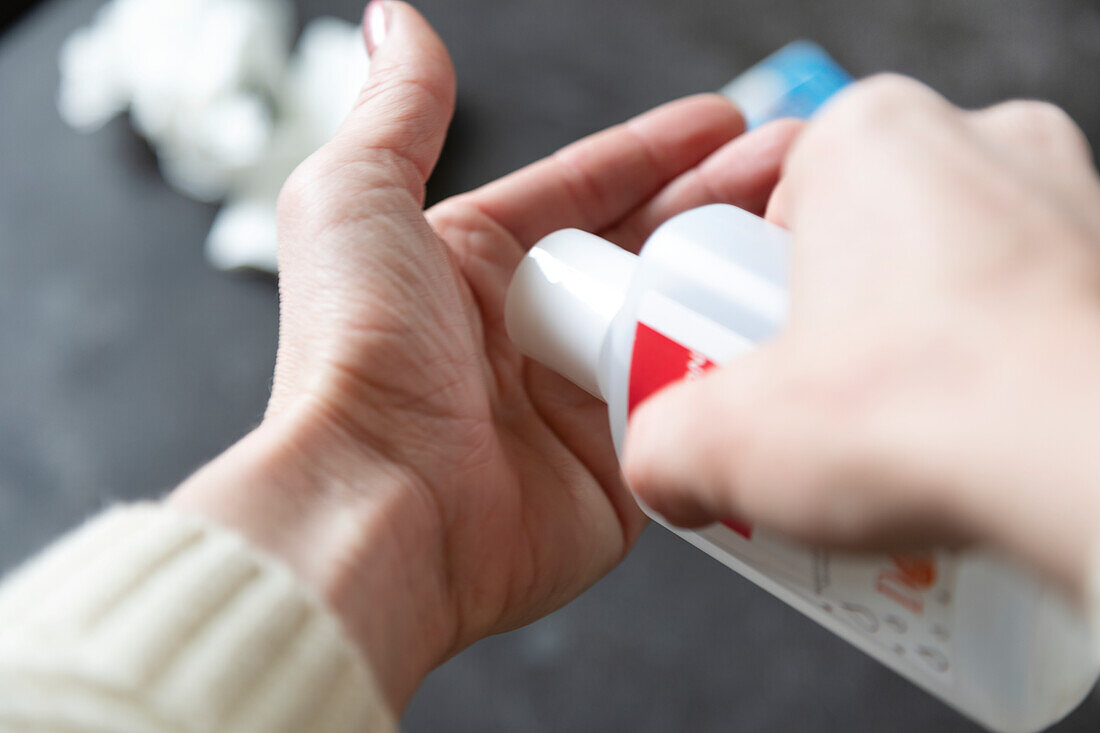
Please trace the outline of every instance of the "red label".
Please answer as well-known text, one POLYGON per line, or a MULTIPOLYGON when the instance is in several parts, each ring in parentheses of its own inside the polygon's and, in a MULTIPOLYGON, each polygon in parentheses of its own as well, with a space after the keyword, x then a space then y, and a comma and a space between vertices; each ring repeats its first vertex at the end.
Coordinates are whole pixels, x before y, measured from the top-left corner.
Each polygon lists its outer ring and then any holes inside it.
POLYGON ((697 378, 716 364, 699 352, 689 349, 639 321, 636 327, 635 338, 628 393, 628 417, 641 402, 664 387, 680 380, 697 378))
MULTIPOLYGON (((639 321, 636 328, 628 391, 628 417, 646 399, 666 386, 683 379, 692 380, 701 376, 716 364, 700 352, 688 348, 639 321)), ((729 528, 751 540, 752 526, 746 523, 731 519, 722 522, 729 528)))

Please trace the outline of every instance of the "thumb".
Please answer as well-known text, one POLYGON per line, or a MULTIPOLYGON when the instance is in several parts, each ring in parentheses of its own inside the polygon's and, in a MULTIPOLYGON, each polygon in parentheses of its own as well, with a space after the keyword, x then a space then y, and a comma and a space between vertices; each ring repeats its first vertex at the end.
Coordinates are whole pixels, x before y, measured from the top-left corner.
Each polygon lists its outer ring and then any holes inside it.
POLYGON ((644 402, 631 417, 622 465, 627 482, 640 500, 673 524, 695 528, 719 520, 736 518, 757 521, 761 506, 753 500, 758 487, 775 489, 785 478, 778 475, 791 462, 782 455, 796 452, 798 439, 787 428, 777 432, 771 427, 783 419, 781 370, 784 361, 776 356, 778 345, 773 343, 746 354, 697 380, 677 383, 644 402))
POLYGON ((725 519, 746 520, 808 542, 853 548, 878 548, 934 539, 955 542, 968 535, 955 524, 951 489, 944 491, 938 474, 913 446, 921 434, 910 432, 904 414, 883 405, 884 396, 863 394, 862 380, 870 378, 867 369, 854 368, 848 347, 827 356, 828 346, 782 338, 734 360, 694 382, 678 383, 642 404, 631 419, 622 463, 626 480, 639 499, 675 525, 694 527, 725 519))
POLYGON ((371 60, 370 74, 353 108, 333 138, 296 168, 284 184, 278 202, 280 298, 283 302, 275 383, 268 414, 279 412, 301 389, 319 355, 346 347, 348 319, 386 333, 410 325, 414 311, 429 325, 444 321, 431 307, 439 298, 411 304, 412 293, 434 293, 453 276, 450 261, 422 214, 425 183, 439 156, 454 107, 454 70, 443 43, 420 14, 405 3, 394 0, 373 0, 365 9, 363 34, 371 60))
POLYGON ((371 180, 370 185, 393 185, 407 190, 422 202, 425 183, 438 159, 454 109, 455 89, 454 69, 444 44, 424 18, 408 4, 394 0, 371 0, 364 13, 363 32, 370 59, 370 73, 353 109, 335 137, 331 146, 344 161, 367 163, 375 174, 382 172, 386 181, 371 180))

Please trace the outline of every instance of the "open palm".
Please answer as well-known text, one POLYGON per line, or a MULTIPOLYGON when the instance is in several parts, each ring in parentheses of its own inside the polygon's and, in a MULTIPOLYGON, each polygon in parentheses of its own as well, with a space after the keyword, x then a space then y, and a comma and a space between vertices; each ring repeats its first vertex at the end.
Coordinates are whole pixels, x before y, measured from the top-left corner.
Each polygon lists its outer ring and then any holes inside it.
POLYGON ((386 506, 391 547, 401 548, 400 593, 420 600, 408 616, 426 638, 432 663, 487 634, 523 624, 569 601, 623 558, 645 523, 620 478, 603 405, 565 380, 519 355, 504 333, 503 306, 508 280, 527 247, 554 229, 578 226, 635 250, 658 223, 686 208, 721 200, 759 211, 764 208, 797 125, 785 123, 742 137, 743 119, 727 101, 711 95, 683 99, 584 140, 501 180, 422 211, 423 185, 438 156, 453 107, 454 74, 443 45, 420 16, 405 4, 391 2, 387 36, 372 56, 372 75, 357 107, 335 139, 294 173, 280 200, 282 333, 268 421, 287 416, 322 426, 322 460, 339 478, 349 505, 386 506))

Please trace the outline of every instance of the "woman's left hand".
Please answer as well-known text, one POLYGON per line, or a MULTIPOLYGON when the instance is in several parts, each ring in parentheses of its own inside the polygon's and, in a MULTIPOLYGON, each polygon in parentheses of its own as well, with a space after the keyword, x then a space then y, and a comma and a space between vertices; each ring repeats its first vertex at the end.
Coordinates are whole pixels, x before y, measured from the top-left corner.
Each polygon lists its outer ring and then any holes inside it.
POLYGON ((742 137, 743 119, 727 101, 711 94, 681 100, 581 141, 517 173, 423 211, 424 185, 441 148, 453 107, 454 77, 446 49, 421 16, 404 3, 389 0, 368 5, 365 24, 373 71, 357 105, 335 139, 302 165, 285 185, 280 202, 280 342, 270 405, 261 426, 178 489, 171 501, 236 528, 260 546, 282 557, 329 602, 369 658, 394 710, 401 710, 425 674, 447 657, 483 636, 522 625, 565 604, 614 566, 628 551, 645 522, 621 480, 602 404, 516 351, 503 328, 503 302, 510 276, 528 246, 555 229, 578 226, 634 250, 661 221, 686 208, 722 200, 762 213, 798 123, 780 123, 742 137))

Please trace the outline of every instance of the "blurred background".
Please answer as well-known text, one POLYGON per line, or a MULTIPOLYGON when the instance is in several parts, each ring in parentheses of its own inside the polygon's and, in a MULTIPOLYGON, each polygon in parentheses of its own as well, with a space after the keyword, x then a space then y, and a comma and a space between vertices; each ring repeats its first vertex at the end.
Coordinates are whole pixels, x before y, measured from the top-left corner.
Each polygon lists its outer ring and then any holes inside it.
MULTIPOLYGON (((101 0, 7 0, 0 8, 0 570, 9 569, 52 537, 109 502, 159 496, 255 424, 265 404, 276 345, 277 301, 273 277, 216 272, 203 259, 203 243, 217 207, 183 198, 163 181, 151 151, 120 117, 88 137, 71 131, 57 115, 58 51, 66 35, 91 21, 101 0)), ((682 94, 715 89, 786 42, 803 37, 818 41, 857 77, 886 69, 915 75, 965 107, 985 105, 1007 97, 1046 98, 1068 109, 1095 145, 1100 144, 1100 9, 1094 0, 676 0, 415 0, 453 53, 459 77, 458 115, 429 195, 434 200, 479 185, 584 135, 682 94)), ((976 731, 977 727, 670 534, 651 526, 630 558, 602 583, 562 611, 528 628, 479 643, 431 675, 403 721, 406 731, 862 731, 976 731)), ((358 23, 361 0, 298 0, 298 25, 323 14, 358 23)), ((1100 706, 1095 695, 1055 730, 1062 733, 1100 729, 1100 706)))

